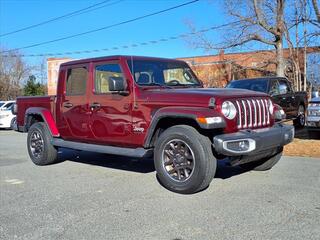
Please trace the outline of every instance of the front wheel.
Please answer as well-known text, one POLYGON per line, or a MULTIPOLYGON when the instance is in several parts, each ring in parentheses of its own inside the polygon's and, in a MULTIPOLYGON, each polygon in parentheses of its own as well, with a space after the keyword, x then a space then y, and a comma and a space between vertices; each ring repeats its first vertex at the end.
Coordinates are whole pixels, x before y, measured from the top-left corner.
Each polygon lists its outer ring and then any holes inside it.
POLYGON ((259 161, 251 162, 240 165, 240 167, 241 167, 246 170, 265 171, 269 170, 279 161, 282 156, 283 150, 283 148, 281 148, 278 152, 271 157, 266 158, 259 161))
POLYGON ((302 128, 304 127, 306 122, 305 109, 303 105, 300 105, 298 109, 298 115, 296 119, 294 121, 294 126, 297 128, 302 128))
POLYGON ((34 164, 39 165, 47 165, 52 164, 57 162, 58 158, 57 150, 50 142, 51 138, 50 134, 46 126, 43 122, 38 122, 33 124, 30 128, 28 132, 27 143, 28 152, 30 157, 34 164))
POLYGON ((202 135, 193 127, 185 125, 177 125, 169 128, 162 133, 156 142, 154 153, 154 163, 158 178, 161 184, 169 190, 174 192, 186 194, 195 193, 205 188, 209 185, 215 174, 217 164, 212 152, 210 139, 202 135))

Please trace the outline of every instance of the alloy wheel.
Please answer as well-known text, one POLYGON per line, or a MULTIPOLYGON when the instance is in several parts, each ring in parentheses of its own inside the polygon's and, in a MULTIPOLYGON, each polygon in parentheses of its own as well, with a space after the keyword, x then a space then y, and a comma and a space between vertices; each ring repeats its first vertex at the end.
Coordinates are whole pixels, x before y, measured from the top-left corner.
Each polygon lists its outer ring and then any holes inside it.
POLYGON ((190 178, 194 171, 195 163, 195 159, 194 154, 192 150, 188 144, 184 141, 180 139, 174 139, 165 144, 162 154, 162 164, 165 171, 173 181, 184 182, 190 178))

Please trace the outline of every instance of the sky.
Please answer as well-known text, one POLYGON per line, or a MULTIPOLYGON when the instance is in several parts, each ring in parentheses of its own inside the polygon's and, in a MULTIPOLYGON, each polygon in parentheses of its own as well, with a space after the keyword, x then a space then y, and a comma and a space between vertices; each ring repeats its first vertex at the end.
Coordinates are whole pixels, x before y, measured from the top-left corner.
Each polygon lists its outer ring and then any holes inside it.
MULTIPOLYGON (((7 50, 19 48, 96 29, 119 23, 192 1, 191 0, 72 0, 0 0, 0 47, 7 50), (106 1, 106 3, 97 6, 98 9, 88 12, 61 19, 30 29, 5 36, 1 36, 7 33, 36 24, 106 1)), ((115 55, 138 55, 173 58, 197 56, 208 54, 217 54, 217 52, 206 52, 202 49, 194 49, 185 38, 167 41, 161 41, 155 44, 140 45, 136 47, 122 48, 120 47, 155 40, 192 32, 187 22, 191 22, 195 25, 197 30, 205 29, 213 26, 217 26, 230 22, 224 15, 223 0, 200 0, 194 3, 169 11, 125 24, 89 34, 65 40, 20 50, 21 54, 61 53, 119 47, 119 49, 73 55, 69 54, 59 55, 55 57, 69 57, 77 59, 82 58, 115 55)), ((213 30, 206 34, 211 41, 218 42, 227 37, 222 35, 222 31, 213 30)), ((256 42, 250 46, 246 46, 243 50, 271 49, 273 48, 256 42)), ((44 57, 23 57, 31 65, 36 65, 46 60, 44 57)))
MULTIPOLYGON (((152 40, 156 40, 189 32, 191 31, 186 22, 193 22, 199 29, 222 24, 225 22, 219 5, 215 1, 202 0, 186 6, 140 20, 90 34, 40 46, 21 50, 22 54, 36 54, 58 52, 67 52, 107 48, 133 44, 152 40)), ((106 3, 111 5, 83 14, 58 20, 35 28, 9 35, 0 37, 0 44, 2 48, 13 49, 22 47, 99 28, 145 15, 191 1, 189 0, 111 0, 106 3)), ((0 35, 35 24, 102 2, 102 0, 0 0, 0 35)), ((191 47, 184 38, 150 45, 100 52, 75 55, 65 55, 66 57, 79 58, 120 54, 153 56, 170 58, 203 55, 203 51, 191 47)), ((28 57, 26 61, 33 62, 41 61, 41 58, 32 58, 28 57)))

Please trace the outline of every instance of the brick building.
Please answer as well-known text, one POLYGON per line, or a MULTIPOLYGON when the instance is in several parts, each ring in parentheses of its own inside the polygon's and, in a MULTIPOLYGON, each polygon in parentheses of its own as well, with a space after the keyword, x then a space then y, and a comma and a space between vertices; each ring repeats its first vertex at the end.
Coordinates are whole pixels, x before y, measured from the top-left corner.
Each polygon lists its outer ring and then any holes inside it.
POLYGON ((47 61, 47 79, 48 95, 55 95, 56 93, 57 83, 59 70, 60 64, 73 60, 70 58, 48 58, 47 61))

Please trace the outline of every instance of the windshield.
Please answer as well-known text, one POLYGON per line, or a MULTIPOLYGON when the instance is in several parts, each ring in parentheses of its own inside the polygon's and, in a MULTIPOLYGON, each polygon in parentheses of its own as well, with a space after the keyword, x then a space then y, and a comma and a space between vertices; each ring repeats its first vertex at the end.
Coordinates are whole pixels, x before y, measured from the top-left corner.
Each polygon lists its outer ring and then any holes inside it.
POLYGON ((228 88, 232 88, 245 89, 255 91, 267 93, 267 83, 269 82, 264 79, 249 79, 247 80, 235 80, 229 83, 226 87, 228 88))
POLYGON ((4 102, 0 102, 0 109, 4 104, 4 102))
POLYGON ((149 60, 133 60, 133 67, 131 64, 131 60, 128 60, 128 64, 131 71, 137 84, 146 86, 150 85, 173 86, 200 86, 201 84, 190 68, 186 63, 180 62, 151 61, 149 60))

